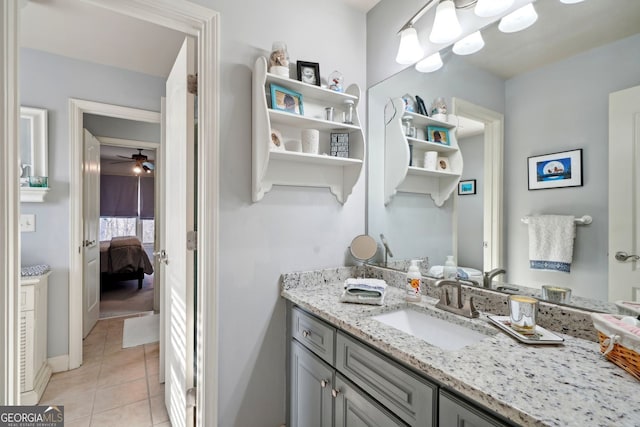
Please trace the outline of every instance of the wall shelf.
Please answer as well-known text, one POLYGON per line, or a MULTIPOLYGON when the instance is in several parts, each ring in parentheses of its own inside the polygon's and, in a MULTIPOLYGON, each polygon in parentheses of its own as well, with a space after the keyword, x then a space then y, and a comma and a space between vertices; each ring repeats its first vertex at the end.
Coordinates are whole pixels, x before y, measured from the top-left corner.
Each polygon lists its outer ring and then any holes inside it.
POLYGON ((462 173, 463 163, 455 135, 455 125, 411 112, 404 112, 404 101, 400 98, 395 98, 388 104, 385 131, 385 166, 384 187, 385 205, 389 204, 392 198, 398 191, 430 195, 436 206, 442 206, 456 188, 462 173), (435 170, 428 170, 422 167, 422 160, 426 151, 437 151, 441 157, 447 157, 449 164, 449 171, 435 170), (426 126, 437 126, 449 129, 449 145, 439 143, 426 140, 426 126), (402 125, 402 117, 410 117, 417 130, 417 137, 406 137, 402 125), (413 154, 409 153, 411 143, 413 154), (409 165, 411 159, 413 159, 413 164, 409 165))
POLYGON ((253 126, 252 133, 252 200, 257 203, 275 185, 321 187, 328 187, 340 203, 345 203, 361 173, 365 151, 365 141, 357 111, 361 91, 357 85, 350 85, 344 94, 291 79, 268 73, 266 59, 261 57, 256 60, 253 76, 252 99, 253 126), (316 129, 320 131, 319 155, 292 151, 271 151, 270 146, 272 129, 277 129, 282 135, 284 142, 300 141, 302 129, 316 129), (270 87, 272 83, 302 94, 304 116, 270 108, 270 87), (330 151, 330 135, 333 132, 349 133, 349 158, 326 156, 330 151), (329 121, 324 118, 324 107, 334 107, 334 118, 340 121, 346 100, 354 101, 353 124, 345 124, 338 121, 329 121))

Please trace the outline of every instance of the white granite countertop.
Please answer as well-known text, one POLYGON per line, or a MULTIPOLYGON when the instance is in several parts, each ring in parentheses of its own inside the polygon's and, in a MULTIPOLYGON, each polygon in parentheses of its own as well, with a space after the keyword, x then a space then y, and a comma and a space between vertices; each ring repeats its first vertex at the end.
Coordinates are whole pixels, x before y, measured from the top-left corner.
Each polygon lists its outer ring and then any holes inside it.
POLYGON ((479 319, 471 320, 436 309, 434 299, 424 296, 422 303, 406 303, 400 289, 388 286, 384 306, 339 303, 339 299, 343 286, 342 278, 336 276, 334 280, 325 279, 310 286, 283 286, 282 296, 295 304, 353 335, 384 353, 520 425, 529 426, 640 426, 640 383, 622 369, 602 357, 597 343, 560 334, 565 340, 563 345, 529 345, 521 343, 493 326, 482 312, 479 319), (463 322, 472 322, 474 329, 491 333, 486 339, 456 351, 447 351, 370 318, 370 316, 405 307, 409 305, 436 316, 463 322))

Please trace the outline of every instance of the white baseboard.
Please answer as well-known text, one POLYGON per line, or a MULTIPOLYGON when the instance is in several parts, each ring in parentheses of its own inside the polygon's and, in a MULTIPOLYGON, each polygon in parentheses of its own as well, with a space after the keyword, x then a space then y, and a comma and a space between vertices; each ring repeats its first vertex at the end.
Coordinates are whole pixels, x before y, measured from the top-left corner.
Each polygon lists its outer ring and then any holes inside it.
POLYGON ((55 373, 69 370, 69 355, 62 355, 54 357, 47 359, 52 372, 55 373))

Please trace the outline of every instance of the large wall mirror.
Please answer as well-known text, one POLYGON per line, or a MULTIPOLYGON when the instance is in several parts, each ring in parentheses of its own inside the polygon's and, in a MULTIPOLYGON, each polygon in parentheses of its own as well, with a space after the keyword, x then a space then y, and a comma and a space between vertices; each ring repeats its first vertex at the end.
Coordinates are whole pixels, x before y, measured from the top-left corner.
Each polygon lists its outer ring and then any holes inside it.
MULTIPOLYGON (((506 274, 497 278, 504 285, 533 293, 544 285, 567 287, 572 290, 571 305, 614 312, 616 306, 609 296, 609 273, 608 237, 609 215, 608 194, 609 94, 640 84, 640 2, 633 0, 617 0, 614 7, 607 0, 588 0, 575 4, 564 4, 557 0, 539 0, 533 3, 539 16, 534 26, 518 33, 504 34, 493 24, 481 30, 486 44, 480 52, 467 56, 454 55, 450 47, 441 50, 444 66, 434 73, 421 73, 410 67, 370 88, 368 92, 368 148, 367 233, 380 241, 383 234, 394 256, 387 258, 388 267, 404 267, 409 259, 428 258, 430 266, 444 264, 447 255, 455 255, 458 265, 485 271, 497 267, 505 268, 506 274), (481 115, 469 113, 468 105, 503 118, 502 145, 488 144, 487 129, 457 135, 464 166, 462 180, 476 180, 476 194, 459 196, 454 193, 440 208, 426 195, 398 192, 386 207, 383 196, 385 129, 385 111, 391 98, 418 94, 428 106, 436 97, 444 97, 450 114, 449 121, 465 129, 468 118, 478 119, 481 115), (528 255, 528 227, 522 220, 527 215, 555 214, 594 217, 591 224, 577 226, 571 274, 530 270, 528 255), (572 150, 583 149, 583 187, 529 191, 527 179, 527 157, 572 150), (487 213, 492 215, 493 230, 487 230, 487 213)), ((383 245, 379 244, 378 262, 384 263, 383 245)), ((632 299, 631 284, 626 299, 632 299)))
POLYGON ((20 107, 20 126, 19 130, 20 144, 20 172, 21 202, 43 202, 46 194, 49 188, 48 175, 48 165, 47 110, 38 108, 26 107, 20 107))

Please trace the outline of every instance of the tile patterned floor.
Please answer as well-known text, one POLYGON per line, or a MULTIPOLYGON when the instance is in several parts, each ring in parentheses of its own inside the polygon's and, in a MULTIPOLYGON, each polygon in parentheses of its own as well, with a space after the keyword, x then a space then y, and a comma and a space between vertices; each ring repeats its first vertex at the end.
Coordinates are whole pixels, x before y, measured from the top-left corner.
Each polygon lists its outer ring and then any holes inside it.
POLYGON ((65 427, 105 427, 126 425, 128 427, 171 426, 164 403, 164 385, 158 382, 159 358, 159 348, 157 343, 122 349, 122 339, 124 318, 101 319, 84 341, 83 346, 84 363, 80 368, 70 371, 53 374, 39 404, 53 404, 64 405, 65 417, 65 427))

